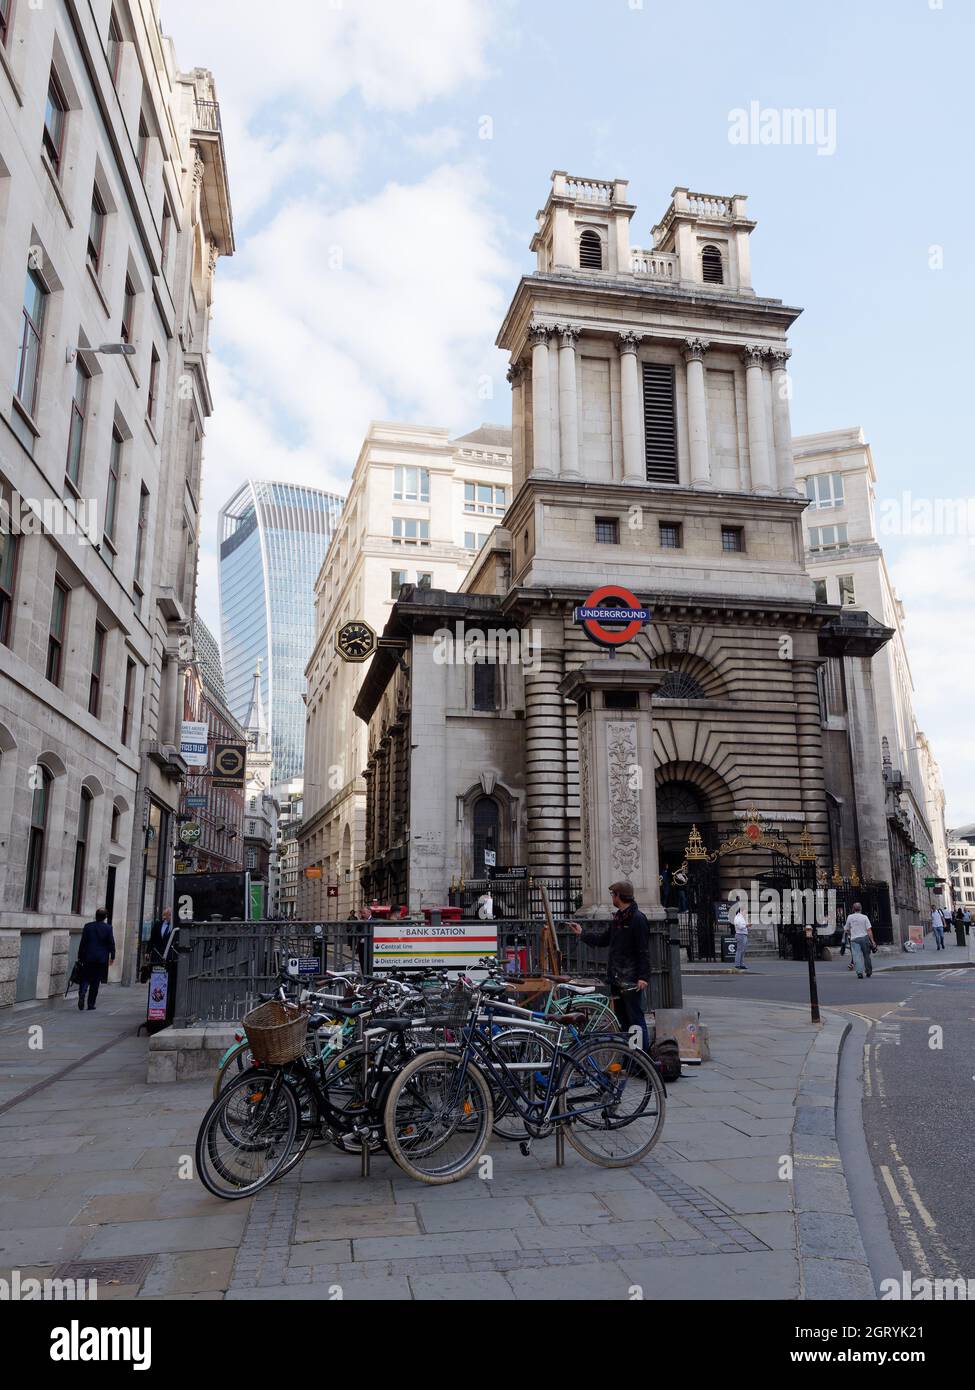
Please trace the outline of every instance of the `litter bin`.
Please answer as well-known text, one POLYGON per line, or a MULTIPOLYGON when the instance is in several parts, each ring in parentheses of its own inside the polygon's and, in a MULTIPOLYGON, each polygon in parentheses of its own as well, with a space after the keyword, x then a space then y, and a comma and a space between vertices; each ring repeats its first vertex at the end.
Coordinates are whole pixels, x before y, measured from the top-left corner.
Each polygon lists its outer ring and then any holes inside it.
POLYGON ((736 952, 736 944, 735 935, 723 936, 721 944, 721 958, 724 963, 734 963, 736 952))

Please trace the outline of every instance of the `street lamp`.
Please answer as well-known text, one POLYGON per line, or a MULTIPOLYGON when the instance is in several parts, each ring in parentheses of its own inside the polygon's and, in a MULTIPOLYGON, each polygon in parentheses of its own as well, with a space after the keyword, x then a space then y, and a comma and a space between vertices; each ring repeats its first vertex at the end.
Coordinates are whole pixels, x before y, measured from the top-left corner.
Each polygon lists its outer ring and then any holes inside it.
POLYGON ((89 355, 111 355, 132 356, 136 354, 136 348, 134 344, 123 342, 103 344, 96 348, 85 348, 81 349, 69 347, 66 350, 66 364, 72 364, 76 359, 79 351, 89 355))

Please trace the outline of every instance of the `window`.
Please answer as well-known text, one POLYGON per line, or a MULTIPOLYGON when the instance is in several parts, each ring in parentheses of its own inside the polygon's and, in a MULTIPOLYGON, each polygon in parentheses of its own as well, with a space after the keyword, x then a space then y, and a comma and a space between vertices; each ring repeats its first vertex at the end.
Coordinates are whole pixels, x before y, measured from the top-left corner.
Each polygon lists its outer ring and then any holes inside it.
POLYGON ((248 849, 246 853, 246 868, 253 869, 257 867, 257 855, 255 849, 248 849))
POLYGON ((140 113, 137 144, 137 159, 140 172, 145 175, 149 138, 149 132, 144 115, 140 113))
POLYGON ((847 526, 844 522, 833 526, 813 527, 809 529, 809 547, 811 551, 820 551, 845 547, 848 543, 847 536, 847 526))
POLYGON ((842 605, 847 606, 856 606, 855 583, 854 576, 850 575, 841 575, 839 578, 839 600, 842 605))
POLYGON ((581 233, 579 245, 579 263, 581 268, 587 268, 602 269, 603 264, 601 239, 596 231, 588 229, 581 233))
POLYGON ((106 496, 104 538, 113 549, 117 519, 118 492, 121 467, 121 453, 123 441, 117 427, 113 426, 110 450, 108 483, 106 496))
POLYGON ((255 834, 255 820, 248 820, 248 825, 247 834, 251 836, 255 834))
POLYGON ((81 462, 89 386, 89 375, 79 355, 76 359, 75 385, 71 405, 66 467, 66 477, 73 490, 77 491, 79 487, 81 462))
POLYGON ((59 175, 62 156, 68 104, 53 67, 49 79, 49 84, 45 111, 42 144, 55 170, 59 175))
POLYGON ((121 28, 116 13, 113 7, 110 17, 107 44, 107 56, 113 84, 117 83, 123 39, 121 28))
POLYGON ((728 552, 740 552, 744 550, 743 531, 742 527, 732 527, 722 526, 721 531, 721 538, 722 550, 728 552))
POLYGON ((617 518, 595 517, 595 539, 598 544, 619 544, 619 523, 617 518))
POLYGON ((121 813, 120 809, 117 805, 113 805, 111 816, 111 841, 114 843, 119 843, 121 830, 121 813))
POLYGON ((144 557, 145 538, 148 524, 149 494, 148 490, 143 483, 140 489, 140 497, 138 514, 134 570, 134 583, 136 587, 142 589, 142 569, 144 557))
POLYGON ((702 278, 705 283, 723 284, 723 268, 721 252, 717 246, 710 245, 703 247, 702 256, 702 278))
POLYGON ((429 521, 412 518, 393 518, 393 542, 401 544, 429 544, 429 521))
POLYGON ((0 0, 0 46, 6 46, 9 30, 12 4, 12 0, 0 0))
POLYGON ((30 267, 27 275, 22 313, 21 336, 18 353, 15 392, 18 399, 29 415, 33 415, 36 407, 38 388, 42 337, 47 291, 38 273, 30 267))
POLYGON ((132 719, 132 707, 134 698, 135 666, 134 661, 128 660, 126 664, 126 671, 123 696, 121 734, 122 745, 128 745, 131 731, 132 719))
POLYGON ((429 469, 410 466, 396 466, 394 470, 394 500, 417 502, 430 502, 429 480, 429 469))
POLYGON ((16 561, 18 538, 5 528, 0 533, 0 643, 10 646, 16 567, 16 561))
POLYGON ((488 533, 477 533, 469 531, 464 533, 464 547, 468 549, 479 549, 484 545, 488 538, 488 533))
POLYGON ((25 877, 24 910, 36 912, 39 907, 49 800, 52 775, 46 767, 40 766, 40 781, 33 791, 25 877))
POLYGON ((815 509, 824 509, 841 506, 845 503, 843 475, 838 473, 812 475, 805 480, 806 495, 815 509))
POLYGON ((56 686, 61 686, 62 668, 62 658, 69 594, 69 588, 59 579, 55 579, 49 635, 46 670, 46 679, 56 686))
POLYGON ((97 718, 100 713, 100 702, 106 630, 96 622, 95 629, 89 688, 88 712, 97 718))
POLYGON ((498 667, 493 663, 479 662, 473 665, 473 702, 475 711, 495 711, 498 706, 498 667))
POLYGON ((104 239, 106 212, 103 200, 96 185, 93 189, 87 249, 87 256, 92 269, 97 276, 100 265, 104 239))
POLYGON ((81 795, 73 874, 72 902, 71 911, 75 914, 81 914, 84 910, 84 884, 91 805, 93 798, 91 792, 86 788, 82 788, 81 795))
POLYGON ((645 441, 647 481, 662 483, 678 483, 678 469, 675 394, 675 374, 673 366, 657 363, 643 363, 645 441))
POLYGON ((466 481, 464 487, 464 512, 488 515, 503 516, 507 506, 506 488, 466 481))
POLYGON ((160 237, 161 241, 161 262, 163 273, 165 273, 172 227, 172 215, 168 203, 164 201, 162 213, 160 237))
POLYGON ((129 277, 126 276, 125 283, 123 307, 120 334, 123 342, 129 343, 132 337, 135 306, 135 290, 129 277))
POLYGON ((417 588, 429 590, 432 586, 433 575, 429 572, 417 572, 417 588))
POLYGON ((677 523, 668 523, 660 522, 659 527, 659 538, 660 548, 682 549, 682 526, 677 523))
POLYGON ((828 603, 827 582, 825 579, 814 580, 815 601, 818 603, 828 603))
POLYGON ((154 346, 151 351, 150 371, 149 376, 147 408, 147 417, 151 424, 155 423, 156 406, 159 382, 159 374, 160 360, 154 346))

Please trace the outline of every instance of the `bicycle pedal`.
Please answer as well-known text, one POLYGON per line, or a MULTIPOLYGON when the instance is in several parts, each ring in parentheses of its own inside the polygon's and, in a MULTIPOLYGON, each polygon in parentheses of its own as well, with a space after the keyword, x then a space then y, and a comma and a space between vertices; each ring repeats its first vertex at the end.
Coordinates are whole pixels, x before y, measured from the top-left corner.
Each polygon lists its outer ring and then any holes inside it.
POLYGON ((526 1157, 529 1157, 531 1153, 531 1140, 519 1141, 519 1149, 522 1155, 526 1157))

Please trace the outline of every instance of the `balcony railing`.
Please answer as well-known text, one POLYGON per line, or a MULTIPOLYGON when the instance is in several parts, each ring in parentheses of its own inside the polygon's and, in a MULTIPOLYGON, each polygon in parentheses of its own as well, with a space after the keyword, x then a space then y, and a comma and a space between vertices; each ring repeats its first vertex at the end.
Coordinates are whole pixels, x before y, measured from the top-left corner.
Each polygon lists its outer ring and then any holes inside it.
POLYGON ((631 254, 631 270, 633 274, 642 275, 654 279, 677 284, 679 280, 679 258, 676 254, 633 248, 631 254))
POLYGON ((218 134, 221 130, 220 111, 218 102, 195 99, 194 129, 218 134))

